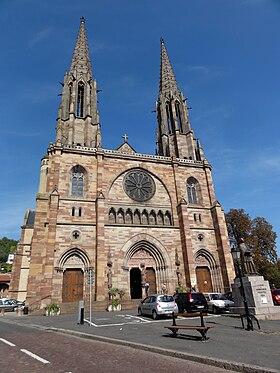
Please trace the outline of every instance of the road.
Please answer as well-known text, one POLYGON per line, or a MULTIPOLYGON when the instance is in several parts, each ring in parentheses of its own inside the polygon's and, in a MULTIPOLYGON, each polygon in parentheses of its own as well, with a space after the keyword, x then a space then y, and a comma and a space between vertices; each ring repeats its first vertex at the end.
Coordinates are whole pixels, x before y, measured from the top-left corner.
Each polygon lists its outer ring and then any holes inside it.
POLYGON ((158 372, 181 372, 196 373, 200 372, 207 373, 227 373, 230 371, 211 366, 208 366, 172 357, 152 353, 148 351, 139 350, 128 347, 90 340, 80 338, 18 325, 1 323, 0 342, 0 359, 1 363, 0 370, 3 373, 9 373, 21 371, 31 373, 47 372, 58 373, 80 373, 87 372, 102 373, 106 372, 123 373, 121 372, 129 373, 137 370, 137 373, 157 371, 158 372))

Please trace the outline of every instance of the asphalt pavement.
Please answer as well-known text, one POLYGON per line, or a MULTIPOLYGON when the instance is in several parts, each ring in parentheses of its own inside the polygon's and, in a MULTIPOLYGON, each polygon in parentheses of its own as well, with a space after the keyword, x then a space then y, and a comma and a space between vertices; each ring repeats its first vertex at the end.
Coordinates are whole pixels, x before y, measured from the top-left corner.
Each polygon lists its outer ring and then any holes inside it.
MULTIPOLYGON (((205 324, 211 327, 208 332, 209 339, 203 343, 199 338, 197 331, 187 331, 175 339, 164 326, 172 325, 172 320, 168 318, 161 319, 155 321, 148 317, 139 317, 135 311, 122 311, 118 312, 93 312, 91 316, 86 313, 84 323, 81 325, 78 315, 40 316, 25 315, 19 316, 14 312, 6 312, 4 316, 0 317, 0 322, 15 323, 22 325, 50 330, 79 336, 85 338, 90 338, 111 343, 130 346, 137 349, 146 350, 161 354, 178 357, 185 359, 219 367, 234 371, 250 373, 257 373, 280 372, 280 320, 260 321, 260 330, 254 323, 254 331, 247 331, 242 328, 240 318, 227 315, 210 315, 205 318, 205 324)), ((190 318, 181 320, 179 324, 184 323, 192 325, 199 325, 199 320, 190 318)))

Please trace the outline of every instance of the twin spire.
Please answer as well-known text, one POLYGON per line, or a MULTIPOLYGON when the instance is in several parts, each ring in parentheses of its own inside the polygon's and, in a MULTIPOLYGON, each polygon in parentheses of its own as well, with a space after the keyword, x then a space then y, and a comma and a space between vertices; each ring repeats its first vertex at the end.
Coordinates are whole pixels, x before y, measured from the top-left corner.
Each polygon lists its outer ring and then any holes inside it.
MULTIPOLYGON (((83 16, 80 22, 80 26, 69 72, 64 75, 62 98, 58 113, 56 132, 56 142, 65 145, 76 145, 99 148, 102 147, 101 142, 101 133, 99 115, 97 108, 97 85, 95 80, 93 79, 88 45, 85 28, 85 20, 83 16)), ((159 96, 156 109, 158 122, 157 137, 157 154, 162 156, 200 160, 204 159, 203 152, 201 146, 194 137, 193 132, 190 126, 188 111, 183 93, 179 89, 176 80, 166 49, 163 38, 161 38, 161 54, 159 96)))
POLYGON ((86 34, 85 27, 85 21, 84 17, 81 17, 80 27, 72 59, 72 61, 70 69, 70 74, 77 74, 76 79, 80 76, 87 75, 91 77, 92 77, 92 71, 90 59, 86 34))
POLYGON ((179 89, 176 80, 170 61, 167 53, 163 38, 161 37, 160 41, 161 43, 161 58, 160 71, 160 75, 159 92, 162 93, 166 94, 170 94, 170 92, 174 92, 175 94, 179 94, 179 89))
POLYGON ((96 148, 101 146, 101 136, 99 114, 97 107, 97 88, 96 81, 93 79, 85 27, 85 20, 82 16, 79 31, 74 51, 69 73, 65 73, 63 84, 62 100, 59 109, 56 130, 56 142, 63 145, 76 145, 96 148))

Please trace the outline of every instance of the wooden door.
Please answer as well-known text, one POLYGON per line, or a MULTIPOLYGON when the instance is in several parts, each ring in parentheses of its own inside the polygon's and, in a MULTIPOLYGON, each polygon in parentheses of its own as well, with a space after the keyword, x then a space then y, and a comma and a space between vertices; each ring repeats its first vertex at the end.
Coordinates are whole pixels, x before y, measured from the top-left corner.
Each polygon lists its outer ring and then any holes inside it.
POLYGON ((146 270, 146 282, 149 283, 149 294, 156 294, 157 291, 156 286, 156 281, 155 270, 152 268, 147 267, 146 270))
POLYGON ((197 285, 197 289, 196 290, 200 292, 213 292, 212 283, 210 271, 208 267, 197 267, 196 270, 197 285))
POLYGON ((63 283, 62 298, 62 302, 75 302, 81 300, 83 300, 83 287, 84 277, 83 273, 81 269, 66 269, 63 274, 63 283))

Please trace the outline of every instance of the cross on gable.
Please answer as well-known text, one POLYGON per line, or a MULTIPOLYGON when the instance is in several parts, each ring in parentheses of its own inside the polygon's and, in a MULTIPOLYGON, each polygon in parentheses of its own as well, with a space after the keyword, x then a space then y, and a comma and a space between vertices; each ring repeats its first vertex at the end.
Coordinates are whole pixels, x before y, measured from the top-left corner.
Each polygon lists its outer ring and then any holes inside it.
POLYGON ((128 137, 125 133, 122 137, 124 139, 124 143, 127 142, 128 137))

